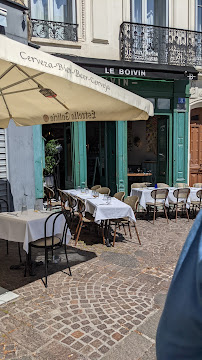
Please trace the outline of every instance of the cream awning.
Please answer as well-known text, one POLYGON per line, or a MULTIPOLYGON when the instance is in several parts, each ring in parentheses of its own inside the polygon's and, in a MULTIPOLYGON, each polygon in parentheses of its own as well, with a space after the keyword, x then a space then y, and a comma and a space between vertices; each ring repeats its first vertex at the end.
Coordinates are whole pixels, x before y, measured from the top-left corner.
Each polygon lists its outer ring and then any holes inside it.
POLYGON ((147 120, 149 116, 153 116, 153 106, 151 102, 116 85, 78 66, 70 61, 58 58, 24 44, 12 40, 3 35, 0 35, 0 128, 7 128, 10 119, 13 119, 18 126, 23 126, 61 122, 84 121, 106 121, 129 120, 147 120))

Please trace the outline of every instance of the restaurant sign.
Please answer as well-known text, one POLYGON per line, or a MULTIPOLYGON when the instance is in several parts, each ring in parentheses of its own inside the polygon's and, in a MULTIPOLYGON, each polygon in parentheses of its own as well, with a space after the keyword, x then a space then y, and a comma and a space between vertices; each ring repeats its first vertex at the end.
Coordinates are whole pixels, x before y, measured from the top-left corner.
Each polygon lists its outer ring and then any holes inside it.
POLYGON ((113 67, 105 67, 104 72, 106 74, 112 75, 127 76, 133 76, 146 77, 146 70, 140 69, 129 68, 113 67))

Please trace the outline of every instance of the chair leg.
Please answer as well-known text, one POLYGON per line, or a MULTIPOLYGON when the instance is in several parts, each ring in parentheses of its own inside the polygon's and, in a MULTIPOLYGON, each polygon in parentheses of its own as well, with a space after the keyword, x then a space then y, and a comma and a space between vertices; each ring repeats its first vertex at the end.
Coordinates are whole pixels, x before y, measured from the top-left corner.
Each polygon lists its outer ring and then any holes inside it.
POLYGON ((48 251, 49 250, 45 249, 45 286, 47 289, 47 283, 48 269, 48 251))
POLYGON ((122 223, 123 228, 124 230, 124 234, 127 235, 126 232, 124 224, 122 223))
POLYGON ((18 251, 19 255, 20 263, 22 263, 21 253, 20 244, 18 241, 18 251))
POLYGON ((164 203, 164 210, 167 221, 168 224, 168 217, 166 207, 164 203))
POLYGON ((7 256, 9 254, 8 245, 8 240, 6 240, 6 244, 7 252, 7 256))
POLYGON ((136 223, 134 223, 136 233, 139 243, 140 246, 141 244, 141 243, 138 231, 136 225, 136 223))
POLYGON ((77 245, 79 238, 81 230, 83 223, 83 221, 80 221, 80 226, 78 230, 77 236, 75 242, 75 247, 77 245))
POLYGON ((75 232, 75 239, 77 235, 77 234, 80 224, 80 219, 79 219, 75 232))
POLYGON ((155 218, 156 206, 154 204, 154 210, 153 219, 153 223, 154 225, 155 218))
POLYGON ((189 213, 187 207, 186 209, 186 205, 185 205, 187 216, 189 222, 189 213))
POLYGON ((130 226, 130 222, 128 220, 128 227, 131 240, 132 238, 131 230, 130 226))
POLYGON ((72 276, 71 270, 70 267, 68 258, 67 253, 67 248, 65 243, 64 248, 65 246, 65 252, 67 264, 69 271, 69 275, 72 276))
POLYGON ((177 223, 177 219, 178 209, 178 205, 176 205, 176 215, 175 220, 177 223))
POLYGON ((101 229, 102 229, 102 233, 103 245, 105 245, 105 239, 104 232, 103 223, 101 229))
POLYGON ((115 246, 115 242, 116 234, 116 223, 115 225, 114 233, 113 242, 113 248, 115 246))

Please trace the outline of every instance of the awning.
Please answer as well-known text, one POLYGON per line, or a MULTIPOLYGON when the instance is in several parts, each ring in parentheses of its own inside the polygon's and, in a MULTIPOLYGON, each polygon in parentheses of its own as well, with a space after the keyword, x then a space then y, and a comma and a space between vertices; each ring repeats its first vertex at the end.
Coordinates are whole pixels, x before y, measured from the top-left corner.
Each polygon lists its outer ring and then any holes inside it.
POLYGON ((67 60, 61 59, 10 39, 3 35, 0 35, 0 128, 7 128, 10 119, 13 119, 18 126, 23 126, 63 122, 82 121, 106 121, 129 120, 147 120, 149 116, 153 116, 153 106, 151 102, 116 85, 82 68, 67 60))

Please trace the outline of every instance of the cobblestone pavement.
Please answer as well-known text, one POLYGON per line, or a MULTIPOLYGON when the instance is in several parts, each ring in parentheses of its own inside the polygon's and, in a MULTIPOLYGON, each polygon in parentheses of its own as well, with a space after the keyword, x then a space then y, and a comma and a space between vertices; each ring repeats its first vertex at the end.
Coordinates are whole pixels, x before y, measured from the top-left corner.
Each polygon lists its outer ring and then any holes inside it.
MULTIPOLYGON (((78 360, 94 360, 98 359, 109 360, 155 360, 155 333, 159 318, 175 265, 184 242, 194 220, 180 219, 176 222, 171 219, 167 225, 165 218, 158 218, 154 224, 145 220, 136 220, 142 245, 139 246, 133 226, 132 231, 133 236, 132 240, 122 230, 118 231, 118 237, 114 248, 103 246, 101 238, 93 230, 82 229, 81 240, 75 249, 73 239, 68 247, 70 263, 72 268, 72 277, 67 275, 64 255, 60 253, 62 260, 59 264, 50 264, 49 269, 51 274, 48 278, 48 286, 46 290, 40 278, 43 273, 43 266, 36 269, 37 276, 23 278, 23 270, 10 270, 10 265, 18 262, 17 249, 17 244, 9 242, 9 256, 6 255, 6 245, 4 241, 0 241, 0 286, 13 291, 20 296, 16 300, 0 306, 0 359, 43 360, 63 359, 78 360)), ((43 258, 41 254, 33 253, 37 260, 43 258)))

